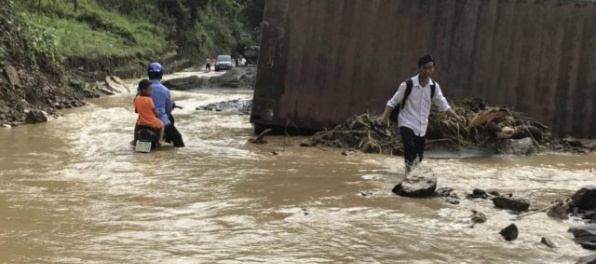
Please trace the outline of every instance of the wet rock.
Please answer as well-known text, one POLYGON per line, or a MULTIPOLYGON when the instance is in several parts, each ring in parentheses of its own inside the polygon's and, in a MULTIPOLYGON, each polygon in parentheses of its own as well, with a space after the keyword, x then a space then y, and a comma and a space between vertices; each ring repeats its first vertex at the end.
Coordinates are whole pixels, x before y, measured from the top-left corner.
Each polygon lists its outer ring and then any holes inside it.
POLYGON ((533 126, 517 126, 519 127, 515 127, 514 132, 511 138, 512 139, 521 139, 530 137, 536 140, 540 140, 543 138, 543 134, 541 130, 537 127, 533 126))
POLYGON ((447 203, 453 204, 455 205, 460 204, 460 200, 456 193, 452 192, 455 191, 451 188, 447 187, 437 188, 434 195, 438 197, 443 197, 447 203))
POLYGON ((163 84, 167 87, 172 90, 188 90, 200 88, 206 86, 209 78, 204 78, 193 75, 191 76, 171 79, 164 82, 163 84))
POLYGON ((349 151, 345 150, 341 152, 341 155, 346 156, 351 156, 355 155, 356 152, 354 151, 349 151))
POLYGON ((572 232, 575 238, 575 242, 581 245, 583 248, 588 249, 596 249, 596 224, 592 224, 590 225, 586 225, 575 227, 569 229, 569 232, 572 232))
POLYGON ((37 123, 47 122, 48 119, 46 113, 43 111, 35 109, 34 109, 27 112, 26 117, 26 123, 34 124, 37 123))
POLYGON ((476 189, 473 190, 472 194, 468 194, 466 197, 466 198, 471 199, 476 199, 480 198, 485 199, 489 197, 489 195, 484 190, 476 188, 476 189))
POLYGON ((563 201, 557 201, 555 205, 548 210, 546 214, 550 217, 556 219, 565 220, 569 219, 568 214, 569 208, 568 204, 563 201))
POLYGON ((21 83, 20 78, 17 71, 13 66, 9 64, 5 64, 4 67, 4 74, 7 78, 9 82, 12 86, 21 86, 21 83))
POLYGON ((368 191, 366 192, 361 191, 360 193, 359 191, 359 195, 365 197, 374 195, 373 194, 373 193, 368 191))
POLYGON ((299 145, 299 146, 304 147, 313 147, 317 145, 311 138, 307 138, 307 139, 302 140, 300 144, 299 145))
POLYGON ((475 211, 477 210, 472 210, 473 215, 471 217, 472 222, 475 223, 483 223, 487 221, 487 218, 485 214, 481 212, 475 211))
POLYGON ((514 224, 510 224, 510 225, 500 231, 500 233, 507 241, 511 241, 517 239, 518 237, 519 232, 517 226, 514 224))
POLYGON ((393 188, 392 192, 401 196, 412 197, 430 197, 434 194, 437 184, 437 179, 432 176, 426 176, 410 174, 403 181, 398 184, 393 188))
POLYGON ((570 206, 579 208, 583 210, 596 210, 596 186, 587 186, 582 188, 572 195, 571 200, 570 206))
POLYGON ((436 196, 443 197, 450 197, 453 191, 453 189, 448 187, 444 187, 436 189, 435 194, 436 196))
POLYGON ((456 198, 452 197, 448 197, 444 200, 448 203, 453 204, 455 205, 460 204, 460 200, 456 198))
POLYGON ((530 204, 528 200, 523 198, 514 198, 499 196, 501 197, 496 197, 492 200, 495 207, 502 209, 506 209, 511 210, 517 212, 528 211, 530 204))
POLYGON ((227 71, 222 75, 209 78, 209 86, 214 87, 241 88, 253 88, 255 84, 256 80, 256 70, 252 67, 236 67, 232 69, 227 71))
POLYGON ((549 239, 545 237, 542 237, 541 239, 541 243, 545 245, 550 248, 556 248, 557 246, 549 239))
POLYGON ((532 153, 536 151, 534 147, 532 138, 528 138, 518 139, 512 139, 502 140, 500 148, 502 153, 506 154, 517 155, 527 155, 532 153))
POLYGON ((596 264, 596 254, 591 254, 593 255, 586 256, 579 259, 578 260, 576 263, 577 264, 596 264))
POLYGON ((242 100, 236 99, 234 100, 220 102, 197 107, 196 110, 212 111, 219 112, 229 112, 244 115, 248 115, 251 113, 252 105, 252 100, 242 100))
POLYGON ((576 147, 580 148, 584 146, 583 145, 580 140, 577 139, 572 137, 567 137, 562 140, 570 146, 575 147, 576 147))

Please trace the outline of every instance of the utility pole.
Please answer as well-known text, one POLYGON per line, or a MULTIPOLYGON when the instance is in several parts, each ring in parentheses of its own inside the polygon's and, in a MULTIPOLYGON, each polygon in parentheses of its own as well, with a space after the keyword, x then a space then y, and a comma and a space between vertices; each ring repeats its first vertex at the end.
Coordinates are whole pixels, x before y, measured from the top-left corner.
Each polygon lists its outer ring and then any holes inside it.
POLYGON ((38 13, 42 12, 41 11, 41 0, 38 0, 38 13))

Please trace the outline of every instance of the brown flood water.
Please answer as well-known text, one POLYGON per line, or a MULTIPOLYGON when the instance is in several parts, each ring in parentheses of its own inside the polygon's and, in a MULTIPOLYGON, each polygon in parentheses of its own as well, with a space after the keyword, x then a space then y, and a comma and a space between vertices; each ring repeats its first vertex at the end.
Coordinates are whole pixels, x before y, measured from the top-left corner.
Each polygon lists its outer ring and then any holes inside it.
MULTIPOLYGON (((92 100, 87 107, 65 111, 63 116, 47 123, 0 130, 0 263, 574 263, 578 257, 591 253, 574 243, 567 228, 581 224, 578 220, 555 221, 540 213, 515 221, 521 231, 517 241, 505 242, 497 232, 512 222, 509 212, 494 209, 490 200, 462 200, 460 205, 448 204, 440 199, 412 199, 396 197, 389 191, 404 173, 400 157, 360 154, 343 157, 337 149, 299 148, 300 137, 268 137, 270 143, 263 145, 246 144, 252 130, 247 117, 224 113, 194 111, 196 106, 228 99, 252 97, 252 91, 201 90, 196 92, 173 92, 174 97, 183 110, 176 110, 177 124, 187 143, 187 148, 162 150, 147 154, 133 153, 129 143, 135 118, 130 95, 92 100), (486 213, 489 222, 470 228, 471 208, 486 213), (559 248, 550 249, 539 243, 542 236, 548 236, 559 248)), ((541 208, 554 199, 570 194, 583 185, 595 182, 596 155, 555 155, 480 157, 450 156, 428 153, 436 158, 426 160, 420 169, 431 169, 439 178, 439 187, 452 187, 462 198, 475 187, 530 197, 534 208, 541 208)))

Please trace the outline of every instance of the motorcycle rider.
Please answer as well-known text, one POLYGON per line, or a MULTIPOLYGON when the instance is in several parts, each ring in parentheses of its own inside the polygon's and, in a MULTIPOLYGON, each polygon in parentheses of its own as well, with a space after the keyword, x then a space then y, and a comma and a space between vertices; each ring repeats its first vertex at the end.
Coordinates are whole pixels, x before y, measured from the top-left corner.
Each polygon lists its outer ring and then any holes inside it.
POLYGON ((151 95, 158 115, 158 119, 165 125, 164 141, 173 144, 174 147, 185 147, 182 136, 172 122, 174 119, 172 115, 172 111, 175 106, 174 102, 172 101, 169 89, 161 83, 164 71, 164 69, 160 63, 156 62, 153 62, 148 65, 147 74, 150 81, 152 83, 153 91, 151 95))

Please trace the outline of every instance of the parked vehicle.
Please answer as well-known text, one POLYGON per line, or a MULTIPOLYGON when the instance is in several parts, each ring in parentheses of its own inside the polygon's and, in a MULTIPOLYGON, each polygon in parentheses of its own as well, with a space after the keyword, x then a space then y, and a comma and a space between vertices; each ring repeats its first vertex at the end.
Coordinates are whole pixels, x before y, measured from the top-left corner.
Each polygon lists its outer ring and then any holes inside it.
POLYGON ((232 69, 234 66, 234 64, 230 55, 218 55, 215 64, 215 71, 226 70, 232 69))
POLYGON ((246 64, 257 64, 258 58, 260 51, 260 47, 258 46, 247 46, 249 47, 245 47, 244 54, 245 59, 246 57, 246 64))

